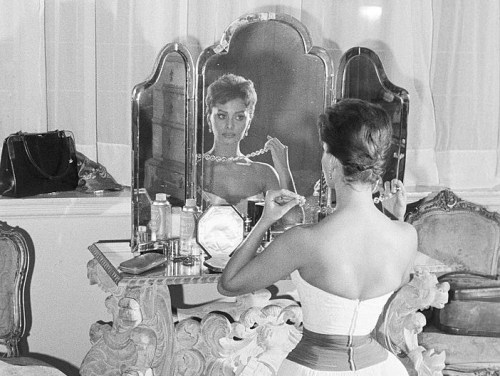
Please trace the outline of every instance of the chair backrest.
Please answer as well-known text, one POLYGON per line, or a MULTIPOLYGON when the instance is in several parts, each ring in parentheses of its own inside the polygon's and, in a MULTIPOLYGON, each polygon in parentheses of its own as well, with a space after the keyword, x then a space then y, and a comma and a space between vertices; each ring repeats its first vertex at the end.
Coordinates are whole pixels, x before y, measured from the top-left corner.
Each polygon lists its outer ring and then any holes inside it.
POLYGON ((500 214, 488 210, 483 206, 463 200, 456 195, 449 189, 445 189, 436 194, 431 194, 425 199, 411 212, 407 216, 406 221, 412 224, 417 230, 419 239, 418 250, 428 256, 450 266, 454 270, 460 270, 492 275, 497 275, 499 271, 500 223, 500 214))
POLYGON ((10 357, 19 356, 19 351, 18 344, 24 334, 26 323, 25 300, 25 288, 30 262, 30 258, 29 245, 32 244, 28 234, 19 227, 11 227, 5 222, 0 221, 0 339, 1 351, 5 346, 6 350, 5 356, 10 357))

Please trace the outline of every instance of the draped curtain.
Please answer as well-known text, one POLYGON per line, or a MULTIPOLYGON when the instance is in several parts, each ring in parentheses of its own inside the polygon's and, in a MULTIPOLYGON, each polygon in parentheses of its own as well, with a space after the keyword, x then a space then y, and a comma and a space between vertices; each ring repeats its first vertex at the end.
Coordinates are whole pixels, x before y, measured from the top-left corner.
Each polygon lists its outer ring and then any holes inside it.
POLYGON ((0 75, 2 95, 0 101, 0 138, 18 130, 31 131, 66 129, 74 131, 78 149, 104 165, 119 182, 130 186, 131 166, 131 113, 130 96, 134 86, 147 79, 151 73, 156 56, 164 45, 170 42, 181 42, 190 50, 195 60, 203 49, 219 40, 226 26, 242 14, 254 12, 272 12, 287 13, 301 21, 309 29, 314 44, 326 48, 332 56, 336 70, 342 53, 355 46, 369 47, 379 55, 391 82, 408 90, 410 97, 407 158, 405 180, 407 186, 447 186, 453 189, 495 188, 500 180, 499 98, 500 92, 500 6, 497 0, 470 1, 466 0, 235 0, 231 1, 175 0, 26 0, 18 2, 0 0, 0 75))
POLYGON ((0 136, 2 141, 8 134, 21 130, 42 131, 46 129, 47 119, 45 65, 44 16, 44 1, 40 0, 13 1, 5 0, 0 0, 0 136))

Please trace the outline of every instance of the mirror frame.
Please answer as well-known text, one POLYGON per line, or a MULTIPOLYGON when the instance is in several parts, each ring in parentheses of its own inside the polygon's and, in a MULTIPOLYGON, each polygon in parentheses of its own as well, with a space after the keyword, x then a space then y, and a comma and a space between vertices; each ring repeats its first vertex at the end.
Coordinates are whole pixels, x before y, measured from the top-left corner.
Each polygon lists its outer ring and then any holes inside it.
MULTIPOLYGON (((397 159, 396 166, 396 178, 403 181, 405 168, 406 156, 407 134, 407 124, 409 109, 409 94, 406 90, 393 84, 388 78, 386 74, 381 61, 377 54, 369 48, 363 47, 353 47, 344 53, 339 64, 335 86, 336 102, 346 97, 345 93, 346 83, 346 73, 348 64, 355 58, 361 56, 368 59, 374 66, 381 87, 390 92, 401 102, 401 117, 399 124, 398 134, 393 134, 392 144, 396 146, 397 151, 393 157, 397 159)), ((386 173, 383 180, 389 180, 387 167, 386 173)))
POLYGON ((196 181, 196 161, 194 145, 196 144, 194 97, 194 81, 195 77, 193 60, 188 49, 179 43, 168 43, 160 52, 157 56, 151 75, 144 81, 133 87, 131 100, 132 110, 132 174, 131 178, 132 196, 132 221, 131 242, 132 250, 135 245, 137 240, 137 231, 139 224, 139 193, 141 188, 140 183, 140 153, 138 152, 141 129, 141 122, 140 118, 141 108, 141 98, 145 95, 145 91, 150 88, 158 82, 167 59, 170 54, 175 53, 181 56, 184 62, 185 74, 186 74, 184 107, 185 115, 185 131, 184 135, 185 139, 185 196, 184 200, 195 197, 196 181))
MULTIPOLYGON (((215 55, 228 54, 231 44, 231 40, 236 33, 250 24, 264 22, 278 22, 287 25, 296 31, 302 40, 303 46, 303 54, 316 56, 323 63, 324 69, 324 82, 323 109, 332 103, 334 91, 333 82, 333 76, 334 68, 332 58, 324 48, 313 45, 312 39, 308 30, 299 20, 287 14, 279 13, 263 12, 261 13, 252 13, 246 14, 233 21, 224 31, 219 42, 211 46, 204 49, 200 55, 197 62, 197 85, 196 116, 197 120, 196 135, 196 153, 199 155, 203 154, 205 147, 203 133, 206 126, 206 119, 204 110, 206 93, 205 86, 206 66, 210 58, 215 55)), ((197 195, 197 204, 204 210, 203 204, 201 198, 197 195)), ((197 177, 203 177, 203 163, 202 166, 197 172, 197 177)), ((319 178, 323 172, 320 171, 319 178)))

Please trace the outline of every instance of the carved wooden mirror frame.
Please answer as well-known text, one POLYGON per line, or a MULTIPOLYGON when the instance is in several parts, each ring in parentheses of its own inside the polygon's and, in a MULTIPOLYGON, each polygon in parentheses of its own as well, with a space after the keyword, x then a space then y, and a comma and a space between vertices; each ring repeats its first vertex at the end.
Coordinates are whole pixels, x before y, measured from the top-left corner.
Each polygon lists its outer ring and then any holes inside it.
MULTIPOLYGON (((313 193, 314 184, 321 176, 321 150, 318 137, 317 126, 317 117, 332 100, 333 90, 332 74, 333 68, 331 58, 325 49, 313 45, 311 37, 306 27, 296 19, 286 14, 266 13, 256 13, 243 16, 231 23, 224 32, 219 43, 205 49, 199 57, 197 65, 197 151, 199 155, 208 151, 213 141, 212 133, 207 132, 205 109, 206 88, 219 77, 226 73, 237 74, 253 81, 256 89, 258 98, 255 113, 247 137, 241 142, 241 150, 245 155, 263 147, 268 135, 275 137, 288 146, 290 166, 298 193, 307 196, 313 193)), ((251 159, 272 165, 272 159, 268 153, 251 159)), ((197 176, 199 188, 203 187, 203 161, 201 161, 197 176)), ((203 206, 202 199, 198 197, 199 204, 203 206)))
POLYGON ((384 108, 392 119, 393 135, 390 153, 391 157, 387 164, 383 182, 396 178, 403 181, 405 168, 407 137, 407 120, 409 109, 409 96, 406 90, 395 85, 388 79, 382 64, 377 54, 368 48, 360 47, 353 47, 342 56, 336 78, 335 92, 336 101, 346 98, 359 98, 379 105, 384 108))
POLYGON ((186 198, 194 197, 195 181, 195 157, 192 147, 195 143, 193 94, 194 90, 194 69, 191 54, 181 43, 168 43, 159 54, 151 75, 147 80, 135 86, 132 93, 132 231, 131 246, 136 245, 138 226, 147 226, 150 218, 149 201, 154 198, 156 193, 167 192, 173 205, 182 206, 186 198))

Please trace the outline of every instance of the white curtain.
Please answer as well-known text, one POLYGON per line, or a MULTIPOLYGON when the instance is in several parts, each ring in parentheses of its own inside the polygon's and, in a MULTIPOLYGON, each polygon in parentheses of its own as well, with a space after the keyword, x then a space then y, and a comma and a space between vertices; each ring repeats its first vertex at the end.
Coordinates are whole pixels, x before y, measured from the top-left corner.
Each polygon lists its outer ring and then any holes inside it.
POLYGON ((44 0, 30 0, 20 1, 0 0, 0 136, 2 141, 8 134, 22 130, 45 131, 47 126, 46 95, 46 81, 44 27, 44 0))
POLYGON ((176 41, 186 45, 195 60, 201 51, 218 40, 227 25, 242 14, 253 12, 273 12, 288 13, 302 22, 309 30, 315 45, 324 47, 331 53, 336 68, 342 54, 353 46, 365 46, 377 52, 392 83, 408 90, 410 94, 407 159, 405 181, 408 186, 447 186, 453 189, 495 188, 500 181, 499 99, 500 95, 500 6, 497 0, 470 1, 466 0, 237 0, 230 1, 176 0, 26 0, 19 2, 0 0, 0 43, 5 53, 0 54, 1 103, 0 110, 0 138, 18 130, 69 129, 73 131, 80 151, 105 165, 116 179, 129 186, 131 171, 131 112, 130 97, 133 87, 150 76, 156 56, 166 43, 176 41))
POLYGON ((431 70, 429 74, 435 109, 436 124, 435 122, 436 135, 435 150, 440 181, 444 185, 452 187, 495 187, 499 182, 499 153, 500 56, 500 3, 495 0, 470 1, 464 0, 452 1, 440 0, 433 2, 433 16, 434 22, 431 70))

